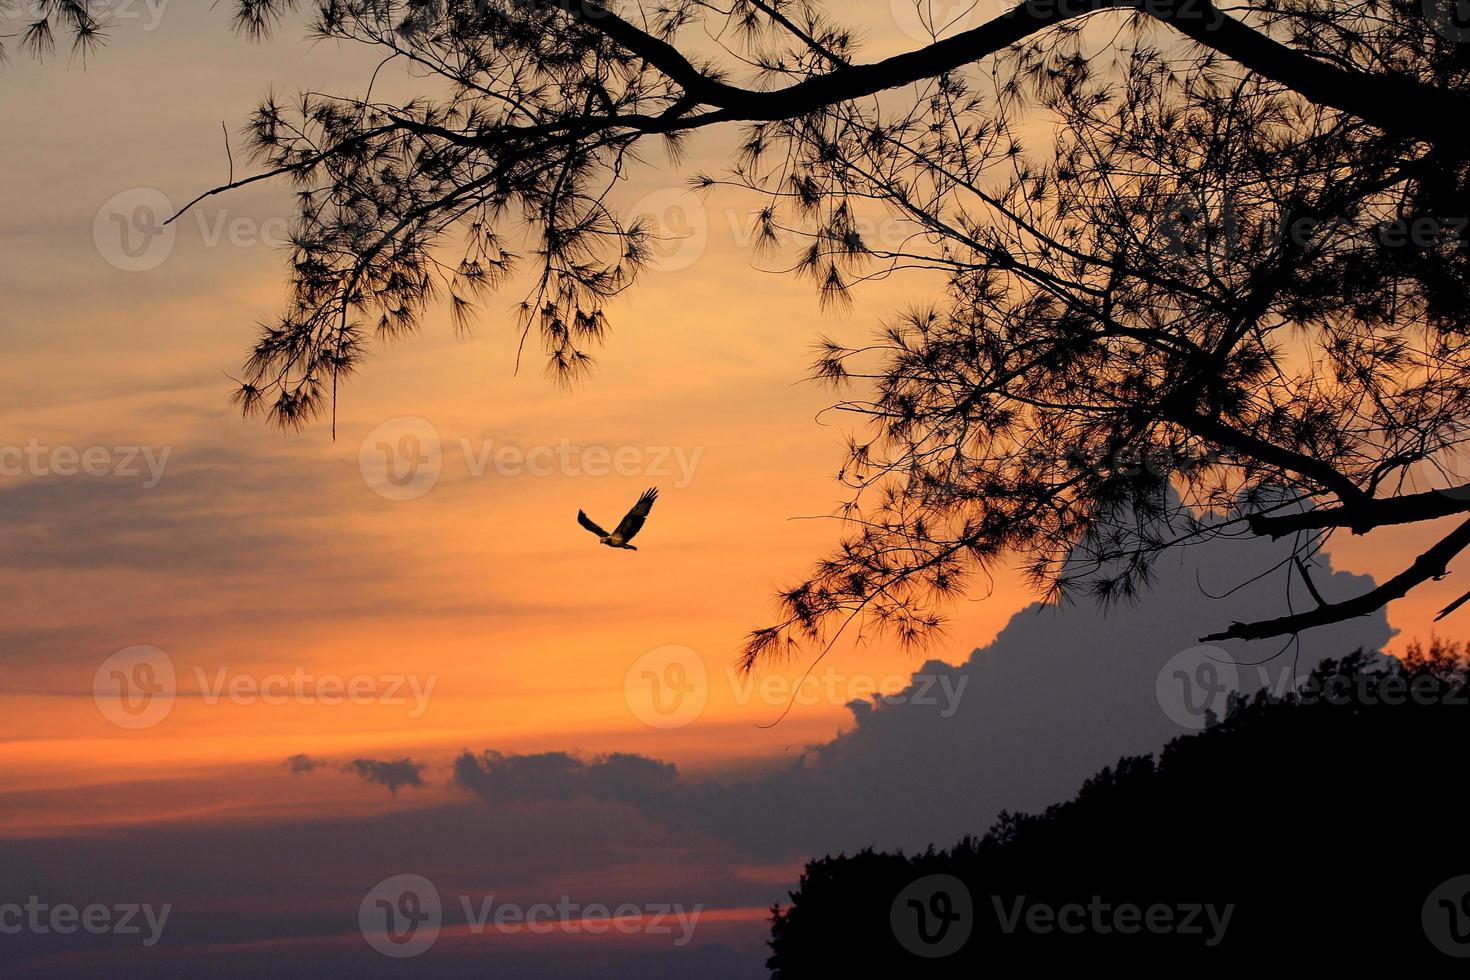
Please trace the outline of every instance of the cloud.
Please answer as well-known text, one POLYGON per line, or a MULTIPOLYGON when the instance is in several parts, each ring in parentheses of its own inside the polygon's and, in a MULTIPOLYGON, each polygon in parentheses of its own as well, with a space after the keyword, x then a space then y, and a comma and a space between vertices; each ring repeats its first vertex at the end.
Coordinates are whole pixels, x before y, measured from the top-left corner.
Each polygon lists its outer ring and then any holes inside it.
MULTIPOLYGON (((162 437, 151 439, 155 464, 168 454, 160 483, 147 489, 145 462, 110 447, 151 441, 146 430, 115 439, 43 440, 48 448, 66 445, 83 454, 90 444, 113 453, 115 464, 141 476, 0 476, 0 539, 6 543, 0 585, 16 608, 31 611, 0 621, 0 661, 7 669, 26 668, 31 676, 10 679, 25 689, 74 694, 76 673, 63 676, 57 669, 62 663, 94 664, 118 649, 142 641, 198 663, 226 656, 238 664, 240 637, 262 650, 287 634, 304 647, 310 634, 332 632, 348 621, 381 623, 408 617, 563 617, 585 611, 581 607, 437 588, 437 570, 407 559, 390 526, 363 522, 381 502, 364 487, 356 467, 341 466, 305 442, 284 444, 274 435, 252 434, 230 449, 162 437)), ((0 445, 25 447, 24 438, 0 445)))
POLYGON ((176 447, 155 442, 146 447, 158 472, 157 486, 146 485, 153 479, 144 457, 105 446, 115 467, 137 476, 37 476, 0 483, 0 531, 9 543, 8 566, 39 570, 115 568, 146 572, 162 570, 215 575, 257 570, 265 557, 300 562, 312 556, 315 541, 303 538, 297 522, 302 516, 329 519, 332 513, 319 492, 322 482, 300 459, 284 454, 275 458, 232 449, 176 447), (251 504, 260 500, 275 500, 278 506, 268 511, 251 504))
MULTIPOLYGON (((1135 606, 1104 611, 1090 604, 1059 608, 1035 604, 1016 614, 994 640, 956 667, 935 659, 922 665, 900 696, 851 704, 854 728, 809 751, 794 765, 748 780, 691 782, 666 763, 640 756, 616 755, 583 760, 563 753, 509 756, 494 752, 462 755, 455 763, 455 782, 496 806, 520 801, 584 799, 630 805, 652 822, 669 828, 696 828, 766 857, 828 853, 868 846, 918 848, 986 830, 1002 810, 1038 810, 1072 795, 1085 778, 1124 755, 1152 752, 1188 730, 1171 700, 1180 660, 1197 655, 1199 634, 1224 622, 1271 618, 1311 600, 1293 593, 1284 573, 1261 576, 1290 554, 1286 543, 1216 539, 1174 554, 1152 590, 1135 606)), ((1207 653, 1233 688, 1248 693, 1267 687, 1278 690, 1326 657, 1339 657, 1360 648, 1381 649, 1393 633, 1382 613, 1311 632, 1292 642, 1226 643, 1207 653)), ((1326 601, 1336 601, 1372 588, 1371 578, 1333 570, 1325 555, 1313 576, 1326 601)))
MULTIPOLYGON (((72 897, 76 880, 88 881, 89 894, 176 904, 166 941, 181 959, 177 972, 288 976, 376 967, 365 943, 338 941, 354 932, 358 902, 377 882, 405 871, 424 874, 443 890, 447 925, 461 923, 461 896, 499 895, 524 904, 569 895, 582 902, 676 902, 710 908, 768 908, 795 879, 801 858, 866 846, 916 848, 986 829, 999 809, 1034 809, 1074 795, 1082 779, 1123 754, 1155 750, 1182 730, 1161 707, 1156 687, 1162 667, 1219 621, 1276 614, 1286 604, 1279 582, 1256 582, 1219 601, 1212 599, 1280 560, 1278 549, 1217 543, 1187 552, 1138 606, 1105 614, 1090 606, 1023 609, 992 642, 956 666, 933 660, 919 668, 904 702, 861 701, 851 730, 809 751, 798 763, 751 778, 691 779, 669 763, 634 754, 464 752, 453 763, 453 792, 436 804, 377 813, 226 824, 187 822, 117 828, 94 836, 0 842, 0 860, 16 893, 72 897), (917 695, 937 677, 964 694, 950 715, 917 695), (294 937, 288 956, 263 938, 294 937), (231 881, 230 903, 219 903, 220 879, 231 881), (281 899, 282 880, 293 883, 289 902, 281 899)), ((1226 649, 1236 660, 1306 671, 1318 659, 1384 643, 1391 633, 1381 614, 1304 636, 1299 648, 1273 660, 1278 646, 1235 644, 1226 649)), ((426 976, 472 975, 486 971, 533 977, 505 943, 468 942, 464 971, 448 938, 416 963, 426 976)), ((345 770, 375 785, 424 787, 425 764, 410 759, 334 761, 299 752, 283 762, 287 771, 345 770)), ((583 947, 556 965, 559 977, 656 975, 647 963, 583 947)), ((1369 588, 1368 580, 1319 566, 1315 581, 1329 600, 1369 588)), ((62 936, 27 936, 16 955, 34 961, 64 949, 62 936)), ((739 961, 757 973, 766 929, 753 920, 739 961)), ((666 975, 702 975, 702 964, 681 953, 666 975)), ((1242 688, 1260 686, 1254 667, 1241 671, 1242 688)))
POLYGON ((565 752, 517 755, 508 755, 491 750, 477 757, 466 751, 454 763, 454 781, 490 802, 565 800, 585 798, 639 805, 667 797, 680 789, 676 767, 635 754, 616 753, 586 761, 565 752))
POLYGON ((369 782, 385 786, 394 797, 400 787, 407 786, 421 789, 425 784, 421 774, 428 766, 405 758, 394 760, 355 759, 343 766, 342 771, 355 774, 369 782))
POLYGON ((114 828, 77 837, 0 839, 0 859, 9 893, 83 905, 96 901, 169 903, 174 907, 160 945, 142 950, 135 936, 95 937, 83 948, 75 935, 25 933, 6 937, 6 974, 86 978, 109 972, 109 963, 135 963, 140 974, 288 978, 383 975, 385 960, 357 936, 359 903, 380 881, 407 872, 424 875, 441 894, 445 932, 426 954, 393 964, 395 975, 434 978, 501 976, 569 980, 698 976, 721 980, 759 976, 768 929, 762 915, 723 927, 714 909, 764 909, 783 895, 782 884, 709 871, 740 866, 731 849, 649 832, 649 823, 625 807, 581 802, 505 808, 490 818, 479 800, 459 799, 437 805, 341 815, 315 814, 233 824, 191 820, 114 828), (673 950, 667 936, 635 937, 615 943, 587 943, 587 937, 451 935, 466 926, 465 899, 473 910, 492 897, 499 904, 556 903, 563 895, 584 906, 669 903, 706 908, 691 946, 673 950))
POLYGON ((312 757, 304 753, 297 753, 287 758, 283 763, 293 775, 311 772, 326 765, 327 760, 312 757))

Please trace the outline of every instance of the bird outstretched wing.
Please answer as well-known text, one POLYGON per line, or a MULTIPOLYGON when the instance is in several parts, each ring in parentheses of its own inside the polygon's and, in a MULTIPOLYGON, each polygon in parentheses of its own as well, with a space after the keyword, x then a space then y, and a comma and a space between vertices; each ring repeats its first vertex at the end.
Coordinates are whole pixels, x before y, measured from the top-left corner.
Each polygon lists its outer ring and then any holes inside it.
POLYGON ((607 537, 608 533, 588 517, 583 511, 579 510, 577 519, 580 525, 600 538, 607 537))
POLYGON ((615 530, 615 534, 625 542, 634 537, 643 526, 658 493, 657 488, 649 488, 639 499, 621 521, 615 530))

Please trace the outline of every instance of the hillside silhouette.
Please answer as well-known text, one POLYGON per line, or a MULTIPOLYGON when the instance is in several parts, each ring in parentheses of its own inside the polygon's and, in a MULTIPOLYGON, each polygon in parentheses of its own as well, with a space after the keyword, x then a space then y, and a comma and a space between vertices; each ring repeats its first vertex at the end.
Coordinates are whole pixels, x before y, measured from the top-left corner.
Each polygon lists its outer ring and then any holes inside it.
POLYGON ((1459 646, 1435 643, 1414 648, 1401 660, 1361 652, 1319 665, 1298 694, 1235 699, 1224 717, 1202 732, 1172 740, 1159 755, 1126 757, 1087 780, 1075 798, 1035 814, 1003 814, 983 837, 912 856, 871 851, 810 861, 789 904, 774 909, 769 965, 776 980, 842 976, 969 976, 1001 966, 1140 964, 1163 966, 1334 965, 1411 967, 1424 976, 1462 970, 1470 949, 1470 859, 1460 830, 1465 794, 1461 744, 1466 730, 1466 666, 1459 646))

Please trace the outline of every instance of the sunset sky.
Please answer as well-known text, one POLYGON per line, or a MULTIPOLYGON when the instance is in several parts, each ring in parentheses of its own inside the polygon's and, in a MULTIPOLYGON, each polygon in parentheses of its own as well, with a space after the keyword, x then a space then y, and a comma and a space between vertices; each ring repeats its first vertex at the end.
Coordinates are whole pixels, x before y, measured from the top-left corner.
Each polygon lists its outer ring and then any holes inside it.
MULTIPOLYGON (((710 976, 757 976, 767 907, 793 885, 806 853, 759 852, 692 831, 651 842, 639 816, 608 804, 582 818, 520 802, 488 821, 463 767, 486 750, 517 756, 562 752, 586 761, 624 752, 675 765, 682 779, 734 779, 780 770, 854 724, 847 701, 903 688, 923 661, 884 642, 839 645, 819 669, 820 686, 772 728, 807 661, 770 665, 749 685, 731 673, 744 634, 773 616, 773 597, 837 539, 834 513, 847 420, 828 412, 833 392, 805 380, 813 342, 824 333, 855 343, 941 283, 919 275, 864 287, 850 312, 821 311, 811 285, 780 274, 781 257, 754 258, 746 245, 753 199, 730 190, 689 196, 686 177, 720 165, 736 131, 702 133, 676 166, 655 153, 618 193, 623 208, 649 209, 673 238, 659 264, 612 312, 612 333, 591 380, 568 393, 548 383, 534 355, 515 371, 517 281, 486 304, 473 338, 457 339, 440 309, 421 336, 380 348, 340 394, 335 441, 326 423, 288 434, 240 416, 228 400, 245 351, 286 298, 279 241, 292 205, 287 187, 259 185, 206 201, 165 241, 130 254, 117 219, 162 198, 176 206, 229 177, 222 121, 245 174, 239 127, 265 92, 359 91, 374 62, 355 51, 306 43, 294 22, 258 46, 232 35, 226 5, 122 4, 109 46, 86 63, 16 58, 0 72, 0 205, 6 245, 1 273, 0 446, 43 447, 53 471, 90 449, 106 475, 27 472, 0 476, 4 620, 0 627, 0 856, 17 869, 0 902, 47 884, 63 901, 172 901, 181 942, 127 962, 165 972, 200 951, 245 963, 288 944, 300 964, 342 948, 371 958, 355 925, 361 895, 389 874, 423 873, 450 894, 705 905, 695 942, 710 976), (113 654, 139 646, 161 650, 177 675, 166 717, 142 729, 115 725, 93 696, 100 669, 113 654), (646 677, 693 657, 708 671, 698 715, 670 728, 647 724, 646 677), (421 496, 381 493, 380 444, 428 431, 439 439, 438 476, 421 496), (609 528, 647 486, 661 491, 636 553, 603 548, 574 521, 579 507, 609 528), (419 762, 424 785, 387 785, 347 769, 354 760, 419 762), (495 472, 504 448, 574 459, 545 474, 495 472), (211 693, 220 682, 244 692, 308 676, 282 704, 211 693), (368 677, 367 696, 328 704, 317 685, 368 677), (589 476, 603 461, 624 459, 623 472, 589 476)), ((637 957, 652 977, 671 948, 652 937, 482 937, 446 924, 436 953, 495 951, 512 975, 557 974, 575 957, 637 957)), ((931 657, 959 665, 1033 599, 1006 573, 988 596, 960 602, 931 657)), ((1340 541, 1329 550, 1337 570, 1382 577, 1434 539, 1433 527, 1340 541)), ((1450 577, 1389 608, 1394 645, 1430 635, 1432 614, 1465 589, 1450 577)), ((862 1, 870 57, 914 46, 911 4, 862 1)), ((85 970, 97 948, 52 941, 26 949, 45 966, 85 970)))

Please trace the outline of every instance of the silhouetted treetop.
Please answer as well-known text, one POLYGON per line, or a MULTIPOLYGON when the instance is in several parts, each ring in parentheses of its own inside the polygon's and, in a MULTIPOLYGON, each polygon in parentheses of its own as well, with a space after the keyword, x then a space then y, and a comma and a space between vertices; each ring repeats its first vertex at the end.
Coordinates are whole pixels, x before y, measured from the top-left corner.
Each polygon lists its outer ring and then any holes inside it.
POLYGON ((111 5, 103 0, 13 0, 0 9, 0 65, 4 64, 8 56, 6 41, 14 42, 24 54, 39 60, 57 52, 58 34, 74 56, 84 57, 106 42, 107 15, 111 5))
MULTIPOLYGON (((263 102, 251 125, 252 149, 265 170, 299 186, 290 303, 257 343, 238 396, 245 410, 294 426, 323 413, 374 337, 413 332, 436 299, 466 328, 486 295, 517 270, 531 282, 521 309, 520 342, 535 341, 556 380, 580 378, 607 330, 607 302, 632 284, 651 253, 651 229, 617 214, 611 191, 651 148, 678 152, 691 132, 726 123, 744 126, 739 152, 721 170, 691 179, 714 194, 725 185, 761 195, 756 244, 777 251, 797 235, 792 268, 838 305, 863 281, 903 270, 938 274, 933 303, 901 314, 868 346, 823 345, 815 374, 852 390, 840 406, 858 422, 842 477, 852 490, 843 544, 783 597, 779 621, 752 634, 743 663, 780 651, 826 644, 850 620, 918 644, 941 624, 944 603, 999 567, 1019 563, 1043 596, 1128 600, 1144 589, 1160 552, 1216 533, 1292 537, 1300 547, 1279 574, 1312 592, 1310 556, 1335 533, 1458 516, 1462 521, 1402 572, 1355 599, 1218 631, 1213 638, 1272 637, 1365 614, 1439 575, 1470 541, 1470 492, 1453 461, 1466 427, 1467 137, 1469 48, 1451 7, 1416 2, 1292 2, 1220 9, 1209 3, 1030 1, 971 29, 887 58, 867 60, 840 7, 802 0, 645 5, 569 0, 310 3, 315 35, 367 45, 416 72, 422 95, 404 103, 317 94, 263 102), (879 213, 903 232, 874 237, 862 218, 879 213)), ((249 34, 264 34, 292 4, 243 0, 237 21, 249 34)))
POLYGON ((1470 945, 1464 844, 1455 829, 1467 803, 1457 748, 1469 706, 1463 646, 1436 642, 1428 649, 1415 645, 1403 661, 1361 653, 1321 664, 1295 694, 1236 699, 1225 717, 1203 732, 1176 739, 1155 756, 1124 757, 1087 780, 1073 798, 1036 813, 1002 813, 984 836, 911 855, 870 851, 809 861, 790 902, 773 910, 770 966, 773 980, 858 976, 969 978, 993 971, 1033 972, 1042 965, 1088 968, 1107 961, 1223 976, 1273 965, 1321 970, 1339 966, 1393 968, 1390 973, 1447 976, 1470 945), (1134 909, 1131 921, 1112 914, 1122 906, 1134 909), (1037 905, 1058 914, 1029 919, 1037 905), (943 903, 925 900, 943 889, 943 903))

